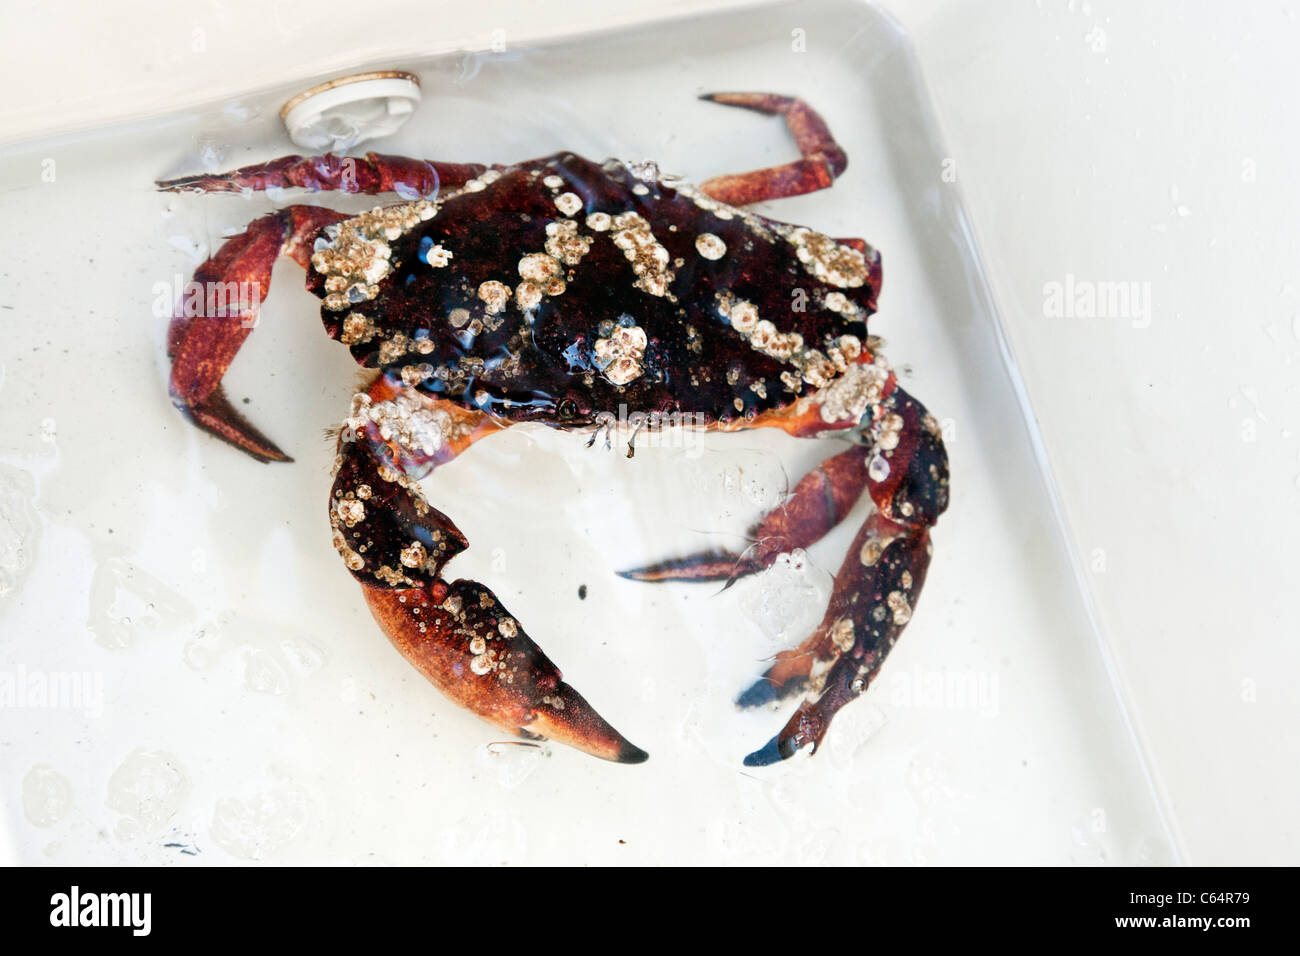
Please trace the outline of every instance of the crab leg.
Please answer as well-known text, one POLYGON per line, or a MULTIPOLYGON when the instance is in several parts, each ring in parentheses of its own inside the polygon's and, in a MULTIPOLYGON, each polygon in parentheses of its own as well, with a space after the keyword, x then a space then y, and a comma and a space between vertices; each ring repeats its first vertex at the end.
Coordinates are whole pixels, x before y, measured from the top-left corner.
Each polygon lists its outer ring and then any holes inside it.
POLYGON ((780 554, 812 546, 841 521, 858 501, 867 482, 866 464, 870 449, 855 446, 830 458, 804 476, 796 485, 785 503, 766 514, 748 533, 755 543, 742 554, 714 551, 700 552, 689 556, 619 573, 629 579, 651 582, 671 580, 726 581, 728 587, 741 577, 768 568, 780 554))
MULTIPOLYGON (((752 532, 756 544, 742 555, 702 553, 623 574, 641 581, 734 579, 769 566, 780 553, 816 543, 850 511, 865 489, 876 507, 860 529, 836 577, 823 621, 801 645, 779 654, 767 672, 736 700, 742 708, 763 705, 809 687, 809 695, 779 734, 744 761, 750 766, 764 765, 787 758, 804 746, 817 747, 839 708, 865 691, 909 620, 926 577, 930 558, 929 530, 948 505, 948 465, 938 425, 918 402, 901 389, 890 375, 879 404, 869 410, 858 430, 863 443, 836 455, 801 479, 784 505, 763 516, 752 532)), ((793 434, 811 434, 819 423, 796 417, 757 423, 778 425, 793 434)))
POLYGON ((835 140, 823 118, 803 100, 782 95, 759 93, 715 93, 702 96, 704 100, 784 116, 803 158, 787 164, 743 173, 724 175, 700 183, 700 190, 715 199, 733 206, 741 206, 770 199, 790 197, 828 188, 847 168, 847 156, 835 140))
POLYGON ((805 746, 817 749, 838 709, 865 692, 910 619, 927 573, 931 550, 927 528, 896 523, 874 513, 859 532, 835 580, 832 596, 821 624, 797 649, 781 653, 770 669, 736 701, 742 707, 762 705, 806 686, 810 690, 782 730, 765 745, 745 758, 746 766, 763 766, 786 759, 805 746))
POLYGON ((487 586, 472 580, 445 581, 440 575, 445 564, 469 544, 452 522, 425 501, 416 480, 432 468, 449 461, 475 441, 505 426, 491 416, 413 392, 382 376, 354 401, 353 414, 341 433, 330 510, 335 545, 362 589, 373 616, 398 650, 445 695, 492 724, 511 733, 551 738, 603 759, 627 763, 643 762, 648 756, 621 736, 562 678, 562 674, 487 586))
POLYGON ((819 627, 796 649, 782 653, 768 671, 738 699, 739 706, 753 706, 784 697, 807 685, 809 692, 785 727, 762 748, 746 757, 746 765, 761 766, 787 758, 806 745, 816 750, 838 709, 865 691, 912 615, 925 580, 931 553, 929 530, 948 505, 948 464, 938 425, 920 403, 898 387, 873 414, 869 433, 873 439, 867 487, 877 509, 862 526, 836 576, 828 608, 819 627))
POLYGON ((322 226, 345 219, 346 215, 318 207, 295 204, 251 222, 246 231, 227 240, 218 252, 197 268, 190 288, 198 290, 195 296, 186 295, 172 319, 168 333, 168 354, 172 361, 170 390, 174 403, 195 425, 242 449, 262 462, 292 460, 248 421, 229 403, 220 382, 257 320, 270 280, 272 267, 279 256, 288 254, 306 268, 311 254, 309 241, 322 226))
POLYGON ((338 156, 331 154, 309 157, 293 155, 219 174, 199 174, 156 183, 163 191, 231 192, 296 187, 316 191, 326 190, 370 194, 394 192, 412 199, 434 196, 441 188, 458 187, 490 168, 480 164, 463 164, 427 161, 371 152, 363 158, 338 156))
MULTIPOLYGON (((650 582, 672 580, 727 581, 725 589, 741 577, 768 568, 782 552, 811 547, 848 515, 861 496, 868 479, 866 465, 872 454, 867 446, 858 444, 815 467, 796 484, 785 503, 764 515, 748 533, 753 543, 743 554, 714 550, 698 552, 687 557, 663 561, 646 567, 619 572, 625 578, 650 582)), ((851 419, 834 423, 824 420, 816 403, 804 403, 767 414, 745 423, 745 427, 776 427, 793 437, 812 438, 837 429, 847 432, 859 430, 859 423, 851 419)), ((889 371, 879 393, 883 403, 893 402, 898 380, 889 371)), ((875 361, 871 353, 864 353, 860 362, 869 364, 875 361)))

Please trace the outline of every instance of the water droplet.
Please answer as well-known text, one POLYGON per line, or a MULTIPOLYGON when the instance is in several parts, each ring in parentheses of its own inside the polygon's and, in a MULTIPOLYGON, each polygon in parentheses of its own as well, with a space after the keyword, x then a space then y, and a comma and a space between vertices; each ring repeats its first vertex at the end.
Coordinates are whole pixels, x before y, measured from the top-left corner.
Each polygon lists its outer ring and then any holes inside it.
POLYGON ((817 624, 825 605, 825 595, 818 581, 818 573, 808 563, 805 552, 797 548, 790 553, 779 555, 772 565, 756 579, 757 596, 747 607, 747 612, 772 644, 783 649, 795 641, 802 640, 817 624))
POLYGON ((442 849, 448 863, 463 865, 491 865, 516 864, 524 862, 527 850, 527 835, 522 821, 516 816, 495 812, 486 817, 462 823, 444 832, 441 839, 442 849))
POLYGON ((244 687, 250 691, 275 695, 284 694, 288 689, 289 681, 284 669, 271 653, 260 649, 249 649, 244 654, 244 687))
POLYGON ((35 491, 34 480, 29 472, 0 464, 0 603, 17 591, 32 565, 40 536, 41 524, 33 503, 35 491))
POLYGON ((549 747, 541 743, 526 741, 501 741, 490 743, 477 752, 477 764, 495 779, 504 790, 513 790, 534 773, 551 754, 549 747))
POLYGON ((108 784, 107 806, 124 815, 116 830, 120 839, 129 840, 141 834, 156 832, 174 815, 189 792, 190 782, 179 762, 167 752, 138 749, 130 754, 111 775, 108 784))
POLYGON ((22 802, 25 818, 36 827, 50 827, 64 818, 72 803, 72 786, 66 777, 46 765, 40 764, 32 767, 24 777, 22 785, 22 802))
POLYGON ((140 633, 163 630, 177 626, 187 620, 192 612, 191 606, 177 593, 157 579, 121 558, 112 558, 103 562, 97 567, 91 582, 87 625, 101 646, 114 649, 127 647, 133 644, 140 633))
POLYGON ((226 798, 216 801, 212 817, 211 836, 215 843, 233 856, 248 860, 263 860, 284 848, 306 828, 311 818, 311 803, 305 791, 297 785, 289 784, 243 797, 226 798))

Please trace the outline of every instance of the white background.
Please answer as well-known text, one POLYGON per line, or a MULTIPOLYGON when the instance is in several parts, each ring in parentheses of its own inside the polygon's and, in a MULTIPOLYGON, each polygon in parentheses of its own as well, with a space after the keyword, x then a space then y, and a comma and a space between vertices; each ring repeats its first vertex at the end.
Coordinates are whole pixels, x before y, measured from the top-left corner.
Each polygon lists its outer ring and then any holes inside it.
MULTIPOLYGON (((903 2, 885 4, 906 28, 922 62, 1074 537, 1085 567, 1104 562, 1088 583, 1135 722, 1188 863, 1296 862, 1300 843, 1292 812, 1297 803, 1299 615, 1293 598, 1300 513, 1299 383, 1300 303, 1295 52, 1300 36, 1293 4, 903 2), (1146 329, 1124 319, 1055 319, 1044 316, 1044 283, 1082 280, 1150 282, 1152 314, 1146 329)), ((349 65, 373 56, 487 45, 494 27, 530 39, 629 22, 694 4, 601 3, 386 3, 384 18, 359 19, 355 3, 305 2, 140 3, 112 12, 94 4, 8 4, 0 51, 6 94, 0 106, 0 138, 14 140, 150 114, 349 65)))

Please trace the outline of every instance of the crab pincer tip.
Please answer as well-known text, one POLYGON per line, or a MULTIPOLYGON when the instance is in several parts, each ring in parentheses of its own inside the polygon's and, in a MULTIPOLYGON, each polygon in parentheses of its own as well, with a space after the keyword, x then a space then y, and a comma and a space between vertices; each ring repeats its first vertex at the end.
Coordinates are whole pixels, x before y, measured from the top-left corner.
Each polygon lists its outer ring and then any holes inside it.
POLYGON ((780 734, 772 738, 761 748, 747 755, 743 761, 744 766, 751 767, 762 767, 776 764, 793 756, 797 749, 789 739, 782 740, 780 734))
POLYGON ((616 758, 616 762, 627 764, 637 764, 642 763, 648 760, 649 754, 645 751, 624 740, 624 745, 616 758))
POLYGON ((773 737, 761 748, 747 755, 742 762, 745 767, 759 767, 768 766, 779 762, 786 757, 781 754, 777 737, 773 737))

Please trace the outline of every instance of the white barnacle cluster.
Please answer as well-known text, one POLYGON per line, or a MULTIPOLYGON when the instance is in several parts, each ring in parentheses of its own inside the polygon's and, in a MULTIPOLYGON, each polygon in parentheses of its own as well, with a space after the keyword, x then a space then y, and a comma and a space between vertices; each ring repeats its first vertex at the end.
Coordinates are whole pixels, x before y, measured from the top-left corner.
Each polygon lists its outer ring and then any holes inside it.
MULTIPOLYGON (((566 289, 566 268, 578 265, 591 248, 592 239, 579 233, 577 220, 570 218, 580 212, 584 204, 576 193, 559 191, 565 186, 565 178, 553 173, 541 178, 542 184, 551 191, 556 208, 562 217, 547 223, 543 251, 524 254, 517 266, 520 281, 512 289, 506 283, 495 280, 484 281, 478 288, 477 295, 484 303, 489 317, 502 313, 508 306, 512 298, 517 308, 527 313, 537 309, 545 297, 562 295, 566 289)), ((540 169, 532 174, 539 175, 540 169)))
POLYGON ((379 437, 385 441, 392 442, 405 449, 410 449, 426 455, 433 455, 442 447, 451 425, 450 416, 444 411, 428 407, 417 398, 403 392, 393 399, 372 404, 369 410, 369 418, 375 424, 379 437))
POLYGON ((524 255, 517 266, 521 280, 514 292, 517 307, 526 312, 537 308, 544 296, 558 296, 566 290, 565 267, 577 265, 590 249, 592 238, 578 234, 578 223, 571 219, 561 219, 547 223, 544 251, 524 255))
POLYGON ((489 169, 484 171, 477 176, 468 180, 459 188, 444 195, 444 199, 463 194, 481 192, 501 177, 501 171, 496 169, 489 169))
POLYGON ((837 620, 831 628, 829 634, 832 645, 841 654, 849 652, 853 648, 855 641, 855 628, 852 620, 846 617, 837 620))
POLYGON ((882 356, 876 355, 873 361, 850 365, 845 373, 816 394, 815 400, 821 407, 822 421, 832 425, 848 421, 861 421, 867 410, 879 404, 890 376, 889 367, 882 356))
POLYGON ((903 417, 895 412, 889 412, 882 416, 876 425, 877 430, 876 449, 886 452, 891 451, 898 446, 904 425, 903 417))
POLYGON ((842 288, 861 287, 869 276, 866 257, 856 249, 806 227, 797 227, 789 233, 788 238, 795 249, 796 255, 807 271, 818 280, 842 288))
POLYGON ((332 533, 332 542, 336 550, 343 559, 345 564, 351 571, 358 572, 364 569, 366 564, 365 558, 350 546, 343 532, 344 527, 351 528, 365 518, 365 508, 356 498, 354 492, 349 492, 346 497, 341 497, 336 500, 330 514, 332 533))
POLYGON ((435 370, 432 363, 409 364, 402 366, 399 373, 403 384, 409 387, 417 387, 434 376, 435 370))
POLYGON ((734 330, 748 341, 751 347, 760 352, 784 362, 789 362, 796 352, 803 348, 803 336, 798 332, 781 333, 771 321, 760 318, 757 307, 749 301, 737 298, 729 292, 721 292, 716 295, 718 314, 729 322, 734 330))
POLYGON ((399 556, 401 563, 406 567, 414 569, 423 567, 428 558, 428 551, 420 541, 412 541, 408 546, 402 549, 399 556))
POLYGON ((483 650, 472 657, 470 664, 471 671, 478 676, 484 676, 492 672, 495 668, 495 650, 489 649, 480 637, 471 640, 470 649, 472 654, 476 647, 482 646, 483 650))
POLYGON ((591 248, 592 238, 578 234, 578 223, 572 219, 563 219, 548 223, 546 227, 547 240, 544 245, 545 252, 559 262, 567 266, 577 266, 591 248))
POLYGON ((374 402, 364 393, 355 394, 350 416, 345 420, 344 426, 353 436, 371 430, 380 440, 393 443, 401 448, 430 456, 438 452, 448 438, 454 437, 455 429, 449 413, 437 408, 431 408, 416 395, 402 392, 390 400, 374 402))
POLYGON ((486 311, 490 314, 496 314, 502 312, 507 306, 510 296, 510 288, 497 280, 489 280, 480 284, 477 291, 478 298, 485 303, 486 311))
POLYGON ((614 385, 623 386, 644 374, 644 355, 648 340, 643 329, 635 325, 620 325, 613 330, 608 337, 597 338, 593 346, 596 362, 605 377, 614 385))
POLYGON ((654 296, 671 298, 668 291, 669 285, 675 276, 669 268, 670 257, 666 248, 655 238, 649 222, 639 213, 630 211, 617 214, 612 218, 613 240, 630 263, 637 278, 634 284, 638 288, 654 296))
POLYGON ((782 332, 769 320, 761 319, 756 306, 749 301, 737 298, 729 292, 717 293, 717 311, 755 350, 792 366, 791 370, 782 373, 781 380, 787 389, 798 394, 805 383, 819 389, 829 386, 837 376, 845 375, 862 352, 861 341, 854 335, 841 336, 824 352, 806 345, 799 332, 782 332))
POLYGON ((827 309, 838 314, 851 321, 866 321, 867 316, 864 309, 841 292, 837 291, 831 291, 825 295, 822 301, 823 306, 827 309))
POLYGON ((906 594, 901 591, 896 590, 890 592, 886 598, 886 603, 892 615, 893 623, 900 627, 908 623, 910 619, 912 611, 906 594))
POLYGON ((675 187, 678 193, 689 199, 698 207, 712 213, 716 217, 723 220, 729 220, 738 217, 748 220, 754 217, 742 210, 714 199, 690 184, 682 183, 675 187))
POLYGON ((355 498, 344 498, 337 501, 335 507, 335 512, 340 522, 350 529, 366 518, 366 510, 363 502, 355 498))
POLYGON ((544 293, 559 294, 564 290, 565 284, 562 276, 562 266, 557 259, 546 253, 530 253, 523 256, 518 263, 518 274, 522 280, 517 286, 515 292, 516 303, 521 310, 528 311, 536 308, 540 303, 544 293))
POLYGON ((894 536, 873 536, 864 541, 859 553, 859 560, 862 565, 868 567, 875 566, 891 543, 895 540, 894 536))
POLYGON ((345 345, 349 346, 368 341, 373 338, 377 331, 376 327, 372 319, 358 312, 353 312, 342 322, 340 341, 345 345))
MULTIPOLYGON (((519 634, 519 626, 513 617, 503 616, 498 621, 495 631, 474 625, 470 633, 467 649, 471 657, 469 664, 471 672, 479 676, 486 676, 495 673, 498 679, 513 684, 514 674, 509 662, 510 651, 508 645, 499 642, 510 641, 519 634)), ((450 595, 443 603, 443 609, 464 622, 462 615, 464 609, 460 596, 450 595)), ((487 591, 479 594, 479 608, 490 611, 496 603, 487 591)))
POLYGON ((391 244, 422 221, 434 218, 438 206, 427 199, 384 207, 378 207, 342 222, 326 227, 316 241, 311 260, 312 269, 325 277, 324 307, 337 313, 378 295, 378 283, 390 272, 391 244))

